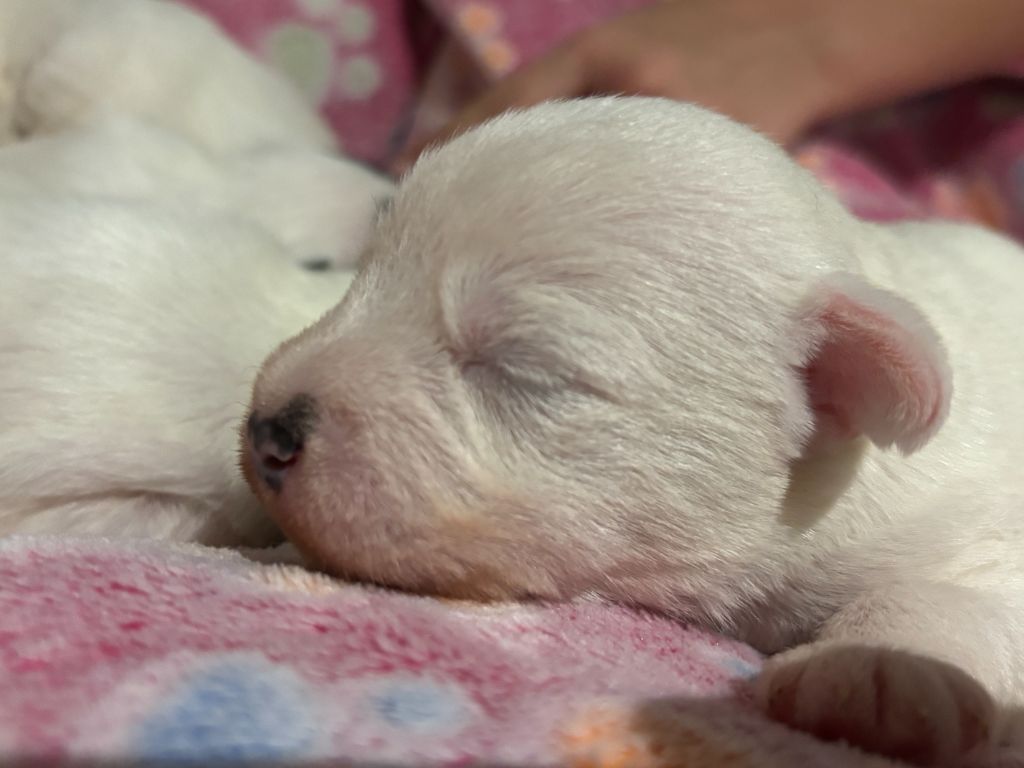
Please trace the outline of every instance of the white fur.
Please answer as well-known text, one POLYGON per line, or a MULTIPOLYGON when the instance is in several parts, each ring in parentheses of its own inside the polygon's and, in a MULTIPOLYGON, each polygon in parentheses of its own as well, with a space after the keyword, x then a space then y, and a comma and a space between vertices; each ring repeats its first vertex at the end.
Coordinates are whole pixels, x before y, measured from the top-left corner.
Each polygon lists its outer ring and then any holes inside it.
POLYGON ((330 131, 290 83, 237 48, 210 21, 176 3, 163 0, 0 0, 0 142, 32 138, 4 156, 7 184, 141 198, 177 196, 255 219, 279 238, 296 259, 349 267, 355 262, 378 199, 389 195, 391 184, 370 170, 329 153, 334 144, 330 131))
POLYGON ((154 0, 0 0, 0 112, 17 142, 0 147, 0 404, 0 535, 18 532, 77 532, 260 545, 279 536, 238 474, 235 447, 248 389, 260 361, 277 343, 314 320, 343 294, 351 279, 350 269, 313 275, 291 263, 319 260, 350 268, 362 249, 376 205, 391 185, 376 174, 325 151, 327 131, 284 81, 244 56, 206 22, 186 10, 154 0))
POLYGON ((176 3, 163 0, 0 0, 0 139, 60 131, 105 112, 145 117, 215 151, 242 151, 273 146, 326 150, 335 146, 331 134, 292 86, 280 75, 252 60, 233 44, 210 21, 176 3))
POLYGON ((2 263, 4 300, 0 301, 0 446, 0 533, 56 532, 180 539, 222 544, 264 544, 276 537, 238 473, 235 447, 251 378, 262 359, 281 339, 303 327, 344 293, 351 273, 312 274, 288 263, 280 246, 267 233, 248 223, 187 208, 145 201, 115 201, 56 194, 0 194, 0 230, 5 233, 2 263))
POLYGON ((109 113, 83 122, 79 127, 0 148, 0 190, 30 190, 39 194, 70 193, 91 198, 171 201, 251 221, 277 237, 289 258, 302 262, 324 260, 336 267, 353 267, 365 241, 378 204, 392 194, 390 181, 350 160, 313 150, 283 147, 236 153, 212 153, 176 133, 134 116, 109 113))
POLYGON ((980 229, 936 222, 880 226, 857 221, 774 145, 730 121, 691 106, 646 99, 600 99, 547 105, 501 117, 422 158, 401 185, 372 239, 367 263, 340 306, 271 355, 257 380, 252 409, 269 418, 300 396, 313 399, 316 416, 278 493, 258 480, 259 450, 249 445, 246 471, 282 528, 318 563, 336 572, 415 589, 491 597, 599 595, 664 610, 736 635, 769 652, 812 643, 770 664, 759 688, 768 711, 797 726, 831 731, 892 754, 926 742, 933 751, 910 756, 942 762, 989 738, 983 695, 965 695, 962 668, 1005 703, 1024 695, 1024 473, 1024 349, 1016 335, 1024 320, 1024 254, 1016 244, 980 229), (905 715, 861 729, 864 702, 880 700, 905 715), (902 678, 899 650, 950 662, 902 678), (863 665, 815 663, 849 643, 861 646, 863 665))

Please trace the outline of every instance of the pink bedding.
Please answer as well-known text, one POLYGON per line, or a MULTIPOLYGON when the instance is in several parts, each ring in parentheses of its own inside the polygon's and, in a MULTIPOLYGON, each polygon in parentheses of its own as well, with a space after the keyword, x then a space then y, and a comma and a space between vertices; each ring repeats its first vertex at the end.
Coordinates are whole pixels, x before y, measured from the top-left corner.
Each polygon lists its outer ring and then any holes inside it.
POLYGON ((62 765, 286 766, 497 766, 595 768, 678 768, 685 765, 742 768, 886 768, 890 763, 787 731, 752 712, 736 691, 761 665, 758 655, 742 645, 684 628, 675 622, 593 602, 551 607, 453 603, 346 585, 291 567, 256 564, 235 553, 183 546, 14 537, 0 542, 0 764, 62 765))

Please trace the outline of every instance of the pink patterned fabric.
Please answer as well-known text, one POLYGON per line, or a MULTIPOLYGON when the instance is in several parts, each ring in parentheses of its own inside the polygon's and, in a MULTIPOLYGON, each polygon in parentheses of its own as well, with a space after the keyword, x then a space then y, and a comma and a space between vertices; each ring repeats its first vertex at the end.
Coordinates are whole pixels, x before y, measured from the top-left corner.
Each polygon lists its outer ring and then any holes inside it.
POLYGON ((1024 241, 1024 81, 1008 77, 967 85, 838 123, 825 129, 798 149, 796 158, 822 178, 853 211, 866 218, 881 220, 938 217, 977 222, 1006 232, 1024 241))
POLYGON ((257 564, 237 554, 195 547, 13 537, 0 543, 0 764, 165 764, 205 766, 243 765, 571 766, 578 768, 648 768, 727 764, 736 768, 889 766, 843 747, 824 745, 765 721, 735 697, 736 685, 757 672, 761 660, 745 646, 684 628, 671 621, 596 603, 555 606, 483 606, 439 601, 339 583, 293 567, 257 564))
MULTIPOLYGON (((293 75, 330 120, 349 154, 383 168, 409 138, 439 127, 462 103, 485 86, 589 24, 644 4, 647 0, 281 0, 181 0, 215 18, 244 46, 293 75)), ((875 219, 939 216, 977 221, 1024 238, 1024 84, 1008 74, 1004 79, 975 84, 845 122, 820 133, 797 150, 798 159, 821 176, 857 214, 875 219)))
POLYGON ((388 160, 402 140, 401 128, 415 96, 421 73, 409 33, 412 3, 401 0, 366 0, 362 2, 339 0, 179 0, 184 4, 210 16, 234 39, 253 54, 287 73, 320 109, 338 135, 343 150, 351 156, 378 165, 388 160))

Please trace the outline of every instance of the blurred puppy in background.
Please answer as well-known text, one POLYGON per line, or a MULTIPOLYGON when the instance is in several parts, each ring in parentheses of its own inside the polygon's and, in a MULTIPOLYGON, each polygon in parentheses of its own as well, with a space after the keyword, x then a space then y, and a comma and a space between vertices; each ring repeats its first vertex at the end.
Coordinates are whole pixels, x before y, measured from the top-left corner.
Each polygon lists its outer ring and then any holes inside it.
POLYGON ((248 58, 206 21, 173 4, 149 0, 0 0, 0 125, 9 144, 0 148, 0 273, 0 482, 0 535, 18 532, 66 532, 170 538, 220 544, 266 544, 280 537, 238 474, 235 438, 253 375, 273 346, 311 322, 344 294, 379 200, 390 195, 390 182, 331 152, 330 133, 283 79, 248 58), (331 268, 316 275, 299 265, 331 268))

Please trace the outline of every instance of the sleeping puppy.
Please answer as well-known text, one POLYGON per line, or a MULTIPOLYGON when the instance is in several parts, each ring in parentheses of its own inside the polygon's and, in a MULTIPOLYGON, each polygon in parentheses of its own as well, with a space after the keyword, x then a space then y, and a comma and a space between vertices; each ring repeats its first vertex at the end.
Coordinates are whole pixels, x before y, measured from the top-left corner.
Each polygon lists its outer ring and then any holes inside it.
POLYGON ((871 224, 854 220, 819 184, 768 140, 716 114, 669 101, 611 98, 549 104, 499 118, 424 156, 405 178, 372 235, 364 266, 340 306, 271 354, 257 378, 243 438, 246 476, 284 532, 318 565, 337 574, 423 591, 482 599, 595 595, 665 611, 741 638, 774 656, 756 684, 760 703, 777 719, 811 732, 923 763, 949 764, 996 739, 992 702, 1016 703, 1024 691, 1024 480, 1024 348, 1014 335, 1023 321, 1024 251, 981 229, 943 223, 871 224))
POLYGON ((213 544, 264 545, 279 537, 238 473, 235 434, 256 369, 273 347, 317 318, 344 294, 380 197, 390 194, 391 183, 351 162, 313 150, 283 148, 217 155, 159 126, 131 117, 99 115, 77 128, 0 147, 0 230, 5 234, 0 265, 0 387, 0 534, 53 532, 177 539, 213 544), (316 275, 295 264, 321 260, 341 269, 316 275))
POLYGON ((259 546, 279 537, 237 472, 235 428, 259 363, 276 344, 314 320, 345 292, 379 198, 390 193, 390 182, 328 151, 330 134, 285 81, 249 59, 205 21, 178 6, 153 0, 0 0, 0 118, 8 139, 28 139, 0 147, 0 275, 0 536, 13 533, 86 533, 259 546), (296 262, 343 268, 321 276, 297 268, 296 262))
POLYGON ((176 3, 159 0, 0 0, 0 141, 64 130, 104 112, 144 117, 215 152, 243 151, 274 146, 327 150, 334 148, 333 136, 288 81, 239 50, 208 20, 176 3))

